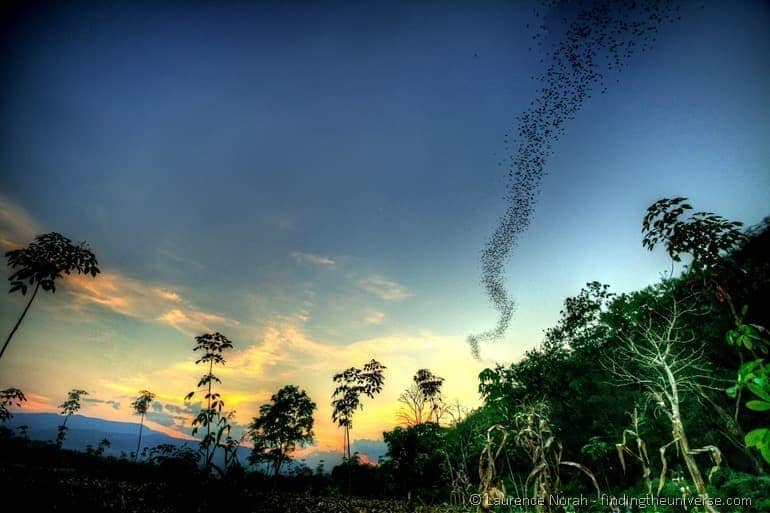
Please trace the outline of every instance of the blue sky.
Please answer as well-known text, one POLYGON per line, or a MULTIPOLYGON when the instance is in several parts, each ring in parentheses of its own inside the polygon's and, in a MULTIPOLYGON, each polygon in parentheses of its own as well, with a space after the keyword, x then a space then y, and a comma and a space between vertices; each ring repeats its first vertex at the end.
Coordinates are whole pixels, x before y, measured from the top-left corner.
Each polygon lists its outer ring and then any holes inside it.
MULTIPOLYGON (((373 437, 394 421, 392 401, 418 367, 437 368, 453 394, 472 405, 477 371, 495 361, 509 362, 540 341, 542 332, 556 320, 564 298, 592 279, 608 283, 616 290, 631 290, 655 281, 670 265, 663 254, 643 251, 640 230, 644 208, 662 196, 685 195, 698 208, 754 225, 770 212, 770 6, 761 2, 685 4, 680 23, 664 27, 651 52, 635 56, 627 70, 609 78, 608 91, 589 100, 553 150, 535 215, 507 267, 507 280, 519 306, 505 340, 482 347, 482 362, 471 362, 464 337, 492 326, 496 318, 480 287, 480 251, 505 208, 504 136, 534 96, 544 54, 529 50, 533 4, 508 2, 306 4, 140 4, 116 2, 30 8, 8 18, 0 59, 0 185, 3 241, 24 244, 41 231, 57 231, 91 243, 106 273, 91 284, 78 282, 55 297, 40 297, 2 364, 1 385, 18 385, 38 395, 40 408, 57 403, 69 387, 88 387, 105 400, 121 400, 140 388, 161 388, 174 379, 167 401, 194 382, 191 347, 195 330, 220 329, 231 334, 238 350, 231 379, 243 418, 284 381, 299 380, 325 405, 330 374, 378 352, 391 369, 391 390, 361 423, 361 436, 373 437), (320 350, 325 361, 307 363, 320 350)), ((20 297, 2 296, 1 322, 10 328, 23 303, 20 297)))

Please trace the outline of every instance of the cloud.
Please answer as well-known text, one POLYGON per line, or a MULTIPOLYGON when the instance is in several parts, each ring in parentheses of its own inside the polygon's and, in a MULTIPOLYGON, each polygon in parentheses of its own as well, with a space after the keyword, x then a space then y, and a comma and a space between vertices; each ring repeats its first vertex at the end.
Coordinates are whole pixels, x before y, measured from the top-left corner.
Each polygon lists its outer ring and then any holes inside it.
POLYGON ((188 423, 187 421, 188 417, 181 415, 173 415, 163 412, 151 411, 146 414, 147 420, 166 427, 172 427, 180 430, 185 429, 188 423))
POLYGON ((407 287, 394 281, 389 280, 380 275, 374 274, 366 278, 359 280, 358 284, 361 288, 385 301, 400 301, 413 295, 407 287))
POLYGON ((119 314, 146 321, 155 321, 172 327, 186 334, 198 333, 226 326, 231 327, 240 325, 238 321, 219 314, 202 311, 181 296, 173 287, 149 284, 123 275, 113 271, 105 270, 95 278, 88 276, 74 275, 66 282, 68 291, 75 297, 76 305, 95 304, 119 314))
POLYGON ((196 261, 186 257, 181 256, 174 252, 170 250, 165 248, 158 249, 159 254, 168 259, 172 261, 176 264, 181 264, 199 271, 204 269, 206 267, 204 265, 196 261))
POLYGON ((25 246, 32 241, 35 236, 43 232, 42 228, 26 210, 12 201, 0 193, 0 246, 5 250, 17 249, 25 246))
POLYGON ((383 321, 385 316, 384 312, 376 311, 368 315, 365 320, 368 324, 377 325, 381 324, 383 321))
POLYGON ((193 414, 195 410, 189 405, 179 406, 172 404, 165 403, 162 407, 169 412, 174 413, 178 415, 185 414, 193 414))
POLYGON ((101 404, 105 404, 111 406, 115 410, 119 410, 121 406, 120 402, 113 400, 104 400, 93 397, 84 397, 81 399, 85 402, 101 404))
MULTIPOLYGON (((65 287, 76 300, 70 306, 75 308, 90 304, 97 305, 122 315, 147 321, 155 321, 172 327, 186 334, 196 333, 225 326, 230 327, 238 326, 240 322, 217 313, 206 312, 197 308, 184 298, 171 286, 150 284, 131 278, 109 269, 104 269, 95 279, 89 276, 77 275, 69 276, 65 281, 65 287)), ((45 231, 25 209, 0 194, 0 247, 7 250, 26 246, 35 236, 45 231)), ((196 263, 177 256, 167 250, 160 250, 162 254, 171 259, 202 267, 196 263)))
POLYGON ((157 317, 156 320, 173 327, 184 333, 198 333, 204 331, 211 331, 213 326, 238 326, 239 322, 221 315, 204 312, 191 308, 174 308, 157 317))
POLYGON ((328 265, 335 265, 335 261, 329 257, 308 253, 294 251, 288 255, 296 262, 301 264, 306 263, 306 264, 321 265, 325 266, 328 265))

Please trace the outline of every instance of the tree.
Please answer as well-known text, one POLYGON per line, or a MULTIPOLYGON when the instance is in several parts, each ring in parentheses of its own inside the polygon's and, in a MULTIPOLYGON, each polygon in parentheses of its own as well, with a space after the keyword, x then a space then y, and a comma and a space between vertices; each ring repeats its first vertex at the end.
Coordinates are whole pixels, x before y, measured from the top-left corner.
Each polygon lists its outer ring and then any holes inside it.
POLYGON ((691 449, 680 406, 687 395, 701 396, 704 389, 709 388, 709 377, 700 348, 693 347, 694 338, 682 328, 682 319, 686 316, 696 314, 696 309, 691 303, 691 298, 679 299, 672 293, 668 307, 663 313, 652 308, 634 332, 622 336, 624 344, 621 350, 621 360, 607 363, 624 385, 642 386, 648 397, 668 418, 672 433, 672 440, 660 449, 662 465, 658 494, 665 483, 667 464, 665 456, 667 447, 674 445, 684 461, 699 496, 710 513, 718 512, 711 503, 705 481, 695 458, 697 454, 710 453, 715 464, 708 475, 709 479, 719 467, 722 455, 716 446, 711 445, 698 449, 691 449))
POLYGON ((354 367, 349 368, 344 371, 333 376, 333 381, 338 384, 333 393, 332 400, 333 411, 332 420, 344 429, 343 459, 348 463, 348 493, 350 493, 351 473, 351 464, 350 433, 353 415, 357 409, 362 408, 360 397, 362 393, 370 398, 381 392, 384 382, 384 371, 386 367, 376 360, 372 359, 361 369, 354 367))
POLYGON ((23 392, 17 388, 12 387, 0 391, 0 424, 13 417, 9 409, 13 406, 20 407, 22 402, 26 401, 26 398, 23 392))
POLYGON ((431 405, 431 408, 427 420, 429 423, 434 416, 437 424, 440 419, 440 408, 443 402, 441 390, 444 380, 444 378, 434 375, 429 369, 419 369, 413 378, 414 383, 416 384, 422 394, 425 401, 431 405))
POLYGON ((249 460, 253 463, 267 461, 272 463, 273 475, 277 478, 283 463, 289 460, 296 448, 312 443, 313 437, 313 413, 317 406, 309 397, 306 392, 293 385, 286 385, 271 397, 270 403, 264 404, 259 408, 259 416, 254 418, 248 427, 248 434, 255 446, 249 460))
POLYGON ((39 235, 26 248, 8 251, 6 255, 9 267, 15 271, 8 278, 11 286, 9 293, 19 291, 25 296, 29 286, 34 285, 30 298, 22 313, 7 338, 0 352, 0 359, 27 313, 40 287, 45 291, 56 292, 56 280, 61 279, 63 274, 69 275, 73 273, 95 276, 100 272, 96 258, 85 243, 73 244, 71 240, 56 232, 52 232, 47 234, 39 235))
POLYGON ((407 426, 415 426, 423 423, 423 418, 427 418, 431 412, 422 391, 416 383, 412 383, 399 396, 398 401, 401 405, 397 413, 397 418, 407 426))
POLYGON ((682 253, 691 255, 690 271, 694 272, 712 270, 721 263, 725 254, 747 238, 740 230, 742 223, 736 221, 732 222, 710 212, 696 212, 683 219, 684 213, 693 209, 684 196, 671 199, 663 198, 649 207, 643 221, 643 246, 652 251, 657 244, 664 244, 667 252, 674 262, 680 262, 682 253))
POLYGON ((140 452, 144 418, 150 404, 155 399, 155 394, 146 390, 141 390, 138 397, 131 403, 135 413, 140 415, 140 424, 137 448, 134 457, 135 461, 138 457, 140 452))
POLYGON ((67 400, 66 400, 59 406, 61 409, 60 415, 64 415, 64 421, 58 428, 56 444, 58 448, 62 447, 66 434, 67 427, 66 425, 69 418, 80 409, 81 405, 80 400, 81 396, 89 395, 87 391, 79 389, 72 389, 68 394, 67 400))
MULTIPOLYGON (((740 230, 742 223, 725 219, 710 212, 697 212, 683 219, 684 213, 692 209, 686 198, 678 197, 673 199, 663 198, 649 207, 643 222, 644 246, 651 250, 658 244, 664 244, 669 255, 673 261, 680 261, 683 253, 692 257, 689 274, 702 276, 704 283, 712 288, 718 301, 727 304, 735 327, 727 332, 726 339, 729 345, 737 346, 740 364, 736 385, 727 390, 727 394, 735 400, 735 414, 733 418, 717 409, 731 433, 731 439, 743 438, 747 454, 755 463, 759 472, 763 472, 762 466, 754 457, 749 448, 756 447, 761 453, 766 462, 770 462, 770 428, 756 429, 745 435, 738 421, 738 412, 741 402, 743 389, 747 388, 756 397, 745 404, 750 410, 765 411, 770 408, 770 385, 767 385, 766 377, 770 372, 766 370, 763 359, 756 359, 757 353, 767 355, 770 343, 766 335, 768 331, 764 326, 744 321, 749 307, 745 304, 739 313, 732 296, 716 272, 721 267, 734 264, 731 255, 751 240, 740 230), (744 362, 742 349, 748 350, 752 356, 752 361, 744 362)), ((766 218, 764 231, 768 230, 766 218)), ((741 268, 742 274, 749 274, 741 268)))
POLYGON ((383 438, 388 448, 385 460, 382 466, 384 471, 389 474, 396 493, 401 496, 425 500, 439 500, 445 498, 449 492, 446 481, 446 466, 443 438, 445 429, 434 423, 426 422, 403 427, 399 426, 390 431, 383 433, 383 438))
MULTIPOLYGON (((230 416, 222 413, 225 404, 219 393, 213 392, 212 387, 213 383, 221 384, 221 380, 213 374, 213 364, 222 365, 226 364, 222 352, 233 347, 231 341, 220 332, 204 334, 196 337, 196 342, 193 351, 204 351, 203 356, 197 360, 194 364, 208 364, 208 372, 201 377, 197 385, 198 389, 206 390, 203 399, 206 404, 206 408, 202 408, 192 423, 192 435, 196 436, 201 427, 207 431, 200 443, 205 467, 208 475, 213 467, 213 458, 223 436, 229 436, 231 426, 229 422, 230 416), (213 427, 216 431, 212 432, 213 427)), ((197 392, 192 390, 184 398, 187 403, 197 392)))

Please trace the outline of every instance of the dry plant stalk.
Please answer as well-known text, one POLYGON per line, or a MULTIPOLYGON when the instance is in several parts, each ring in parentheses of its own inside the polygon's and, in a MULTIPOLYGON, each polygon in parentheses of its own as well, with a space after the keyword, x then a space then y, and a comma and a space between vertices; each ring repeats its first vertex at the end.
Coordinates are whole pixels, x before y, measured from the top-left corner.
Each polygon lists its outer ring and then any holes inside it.
POLYGON ((495 462, 501 453, 506 444, 508 436, 508 432, 503 426, 496 424, 487 429, 486 435, 487 441, 479 459, 479 474, 480 480, 479 493, 482 495, 490 489, 497 476, 495 462), (495 431, 501 431, 502 437, 496 451, 494 451, 495 439, 493 435, 495 431))
POLYGON ((651 466, 645 441, 640 437, 639 426, 640 423, 637 409, 635 408, 631 416, 633 429, 624 429, 622 436, 622 443, 616 444, 616 447, 623 471, 626 472, 626 464, 624 454, 627 454, 642 465, 642 474, 648 491, 648 495, 652 496, 651 466), (626 436, 629 435, 636 440, 636 452, 629 449, 626 436))
POLYGON ((561 490, 560 466, 567 466, 576 468, 590 478, 599 495, 600 490, 594 474, 584 465, 571 461, 562 461, 563 446, 553 435, 549 424, 546 405, 538 404, 534 406, 528 406, 524 411, 517 414, 514 419, 518 431, 515 438, 516 445, 524 450, 529 456, 533 467, 524 485, 526 490, 532 482, 533 498, 543 498, 540 511, 552 511, 550 498, 561 490))

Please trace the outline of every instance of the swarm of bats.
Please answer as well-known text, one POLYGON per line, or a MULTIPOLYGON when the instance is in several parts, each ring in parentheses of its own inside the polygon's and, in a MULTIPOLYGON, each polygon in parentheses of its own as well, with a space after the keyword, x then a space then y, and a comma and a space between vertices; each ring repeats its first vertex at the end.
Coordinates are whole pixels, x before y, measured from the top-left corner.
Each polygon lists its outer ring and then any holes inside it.
POLYGON ((499 339, 507 331, 516 305, 505 285, 505 264, 522 233, 528 228, 539 192, 547 158, 551 155, 554 144, 565 131, 565 123, 574 117, 599 86, 602 92, 606 91, 606 76, 625 67, 636 52, 649 50, 655 41, 659 30, 664 24, 679 20, 679 7, 674 0, 627 1, 597 0, 583 2, 547 1, 533 14, 542 21, 532 39, 534 45, 541 47, 555 21, 564 34, 562 40, 550 48, 550 66, 537 79, 542 86, 529 108, 515 118, 515 130, 512 137, 506 134, 506 159, 499 164, 508 168, 509 181, 505 197, 509 203, 495 230, 482 251, 482 285, 499 315, 497 323, 492 329, 468 337, 474 357, 479 358, 479 342, 499 339))

